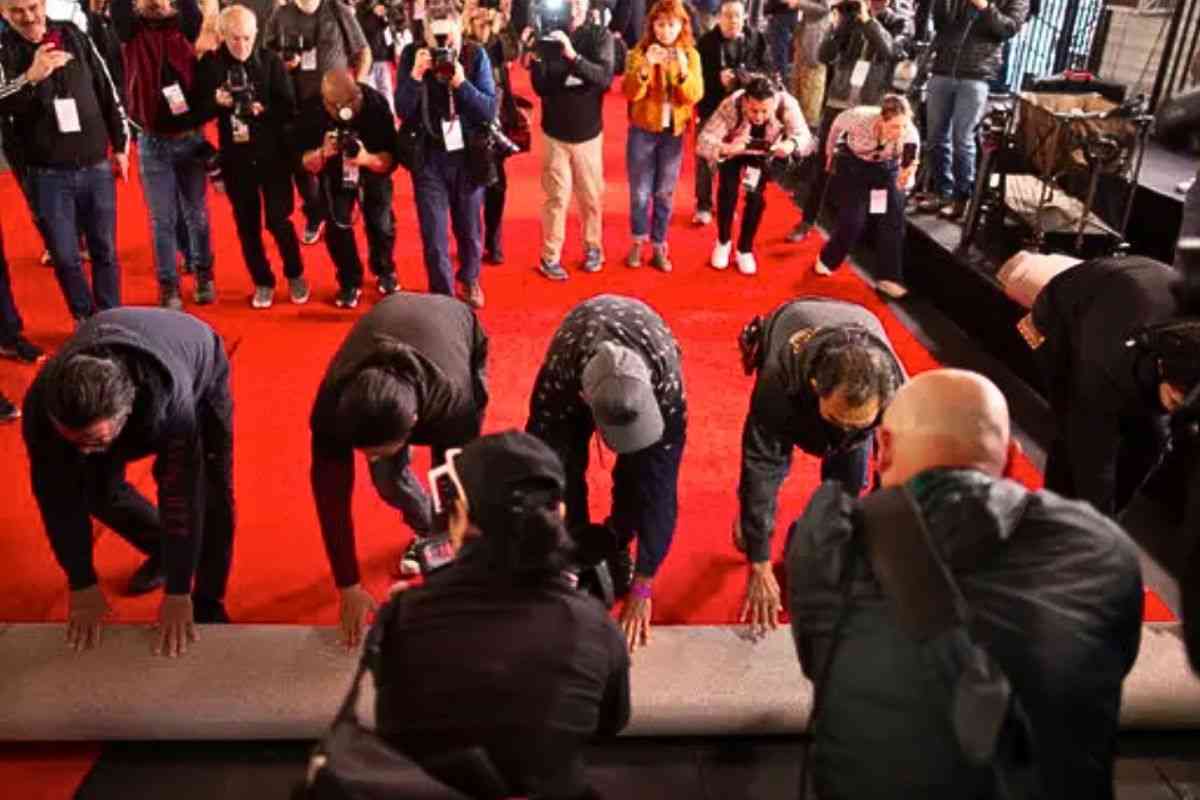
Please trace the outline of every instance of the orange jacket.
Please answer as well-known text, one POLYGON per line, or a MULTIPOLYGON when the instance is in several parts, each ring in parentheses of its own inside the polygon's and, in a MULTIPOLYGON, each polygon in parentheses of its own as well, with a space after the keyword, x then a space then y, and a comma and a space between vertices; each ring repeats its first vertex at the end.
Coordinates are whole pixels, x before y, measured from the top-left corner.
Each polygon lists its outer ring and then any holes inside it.
POLYGON ((663 130, 662 119, 664 100, 672 104, 673 135, 682 135, 694 114, 694 106, 703 96, 704 88, 700 56, 694 47, 685 48, 688 65, 686 74, 681 81, 679 64, 676 58, 669 59, 665 66, 653 66, 646 61, 645 53, 640 45, 629 51, 622 87, 623 92, 628 101, 630 124, 655 134, 663 130))

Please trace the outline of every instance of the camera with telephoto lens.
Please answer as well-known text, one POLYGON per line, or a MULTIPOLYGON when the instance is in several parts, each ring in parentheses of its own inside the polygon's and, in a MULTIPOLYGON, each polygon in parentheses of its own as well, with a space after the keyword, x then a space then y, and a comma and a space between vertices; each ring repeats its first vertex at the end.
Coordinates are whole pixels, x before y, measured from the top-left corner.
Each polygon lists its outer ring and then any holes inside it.
POLYGON ((300 57, 306 51, 312 47, 302 32, 287 31, 283 31, 280 38, 279 45, 279 52, 280 56, 285 62, 300 57))
POLYGON ((249 120, 253 115, 253 105, 255 101, 255 92, 244 64, 240 63, 235 63, 228 68, 225 89, 233 97, 233 114, 244 121, 249 120))
POLYGON ((342 157, 348 159, 353 159, 357 157, 362 149, 361 142, 355 130, 349 126, 339 125, 335 130, 337 144, 338 150, 342 157))
POLYGON ((439 42, 439 46, 431 49, 431 69, 436 79, 444 83, 449 83, 455 72, 455 63, 457 55, 453 49, 445 46, 439 42))
POLYGON ((572 15, 570 0, 535 0, 531 15, 534 28, 540 39, 545 40, 553 33, 557 31, 569 33, 572 15))

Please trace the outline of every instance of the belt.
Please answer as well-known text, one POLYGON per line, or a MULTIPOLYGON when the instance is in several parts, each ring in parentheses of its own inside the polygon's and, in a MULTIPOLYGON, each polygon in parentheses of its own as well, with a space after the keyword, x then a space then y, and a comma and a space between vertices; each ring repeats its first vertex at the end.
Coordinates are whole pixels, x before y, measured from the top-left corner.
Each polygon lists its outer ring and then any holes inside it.
POLYGON ((170 140, 179 140, 194 135, 199 135, 200 129, 196 128, 192 128, 186 130, 174 133, 166 133, 150 130, 145 131, 146 135, 158 138, 170 140))

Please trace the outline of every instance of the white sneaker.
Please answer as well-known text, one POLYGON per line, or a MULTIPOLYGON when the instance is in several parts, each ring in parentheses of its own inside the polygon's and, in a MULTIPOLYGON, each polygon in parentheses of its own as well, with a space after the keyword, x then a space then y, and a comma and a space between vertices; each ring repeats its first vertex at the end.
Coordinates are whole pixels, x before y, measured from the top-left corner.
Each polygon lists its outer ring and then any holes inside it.
POLYGON ((821 276, 830 276, 833 274, 832 270, 828 267, 819 259, 815 262, 814 269, 813 267, 815 273, 821 276))
POLYGON ((721 270, 725 270, 729 265, 729 261, 732 248, 732 241, 722 243, 718 241, 714 246, 711 257, 710 264, 714 269, 721 270))
POLYGON ((712 222, 712 212, 705 210, 697 210, 692 217, 692 224, 698 226, 706 226, 712 222))
POLYGON ((749 276, 755 275, 757 271, 757 267, 755 258, 752 252, 742 252, 738 251, 737 256, 737 267, 739 272, 744 275, 749 276))
POLYGON ((908 294, 908 290, 902 285, 896 282, 888 280, 880 280, 876 287, 879 292, 893 299, 900 299, 904 297, 908 294))
POLYGON ((251 299, 251 306, 255 309, 266 309, 272 307, 274 296, 274 288, 267 286, 257 286, 251 299))

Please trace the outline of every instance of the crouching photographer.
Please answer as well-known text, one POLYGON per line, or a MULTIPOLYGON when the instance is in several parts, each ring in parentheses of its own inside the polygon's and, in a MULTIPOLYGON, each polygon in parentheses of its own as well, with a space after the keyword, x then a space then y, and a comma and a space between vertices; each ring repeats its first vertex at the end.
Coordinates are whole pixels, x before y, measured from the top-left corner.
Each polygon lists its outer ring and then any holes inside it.
MULTIPOLYGON (((705 124, 720 105, 731 93, 743 88, 755 74, 769 74, 772 70, 771 56, 765 34, 747 26, 747 9, 745 0, 723 0, 719 8, 716 26, 702 35, 696 45, 702 64, 704 94, 696 107, 698 121, 696 132, 697 138, 705 124)), ((698 226, 711 223, 713 204, 712 191, 713 175, 708 162, 697 152, 695 162, 695 186, 696 208, 692 222, 698 226)))
POLYGON ((459 298, 478 309, 486 302, 479 281, 482 243, 480 220, 484 187, 495 181, 495 166, 490 127, 497 110, 495 86, 487 50, 476 43, 463 41, 460 12, 453 0, 430 0, 426 7, 425 40, 406 47, 401 54, 395 112, 403 119, 399 144, 401 161, 411 173, 430 292, 451 295, 456 278, 459 298), (456 275, 451 269, 448 227, 453 227, 460 265, 456 275))
POLYGON ((623 639, 601 603, 576 589, 567 571, 574 559, 575 545, 563 522, 565 475, 555 452, 532 435, 512 431, 478 438, 448 460, 444 478, 435 482, 449 513, 450 537, 461 545, 454 565, 429 576, 422 586, 404 592, 380 611, 380 652, 373 669, 377 688, 376 722, 379 735, 439 779, 470 797, 535 797, 556 800, 596 797, 587 782, 580 750, 593 734, 616 735, 629 719, 629 660, 623 639))
POLYGON ((699 154, 718 168, 718 234, 710 262, 713 269, 722 270, 728 268, 732 246, 732 226, 740 189, 746 189, 744 214, 737 244, 737 269, 744 275, 754 275, 757 270, 753 249, 754 240, 766 206, 764 192, 772 170, 780 167, 778 163, 807 155, 813 151, 814 144, 797 101, 765 76, 756 76, 748 81, 746 87, 727 98, 712 115, 701 132, 697 149, 699 154))
POLYGON ((194 93, 201 119, 218 119, 221 173, 233 211, 235 224, 244 259, 254 285, 251 307, 261 310, 272 306, 276 281, 264 248, 263 225, 271 232, 281 256, 292 303, 306 303, 310 291, 304 278, 299 240, 291 218, 294 206, 290 161, 284 132, 295 116, 296 106, 290 79, 278 54, 255 46, 257 23, 253 12, 241 5, 232 5, 221 11, 218 25, 223 45, 205 55, 198 64, 194 93))
POLYGON ((897 95, 886 95, 879 106, 862 106, 844 111, 832 123, 826 148, 826 169, 832 173, 839 205, 836 225, 813 267, 817 275, 828 276, 841 264, 862 235, 869 217, 877 218, 875 249, 875 277, 877 291, 896 300, 908 294, 902 282, 902 270, 905 197, 915 178, 920 141, 908 101, 897 95))
POLYGON ((400 290, 394 269, 395 220, 392 208, 393 187, 390 175, 395 166, 396 126, 386 100, 376 90, 356 82, 350 72, 332 69, 323 76, 320 97, 305 107, 297 137, 304 169, 319 177, 321 193, 330 222, 325 241, 337 273, 339 288, 333 303, 339 308, 356 308, 362 293, 363 268, 354 234, 353 220, 360 195, 370 262, 380 294, 388 295, 400 290))

